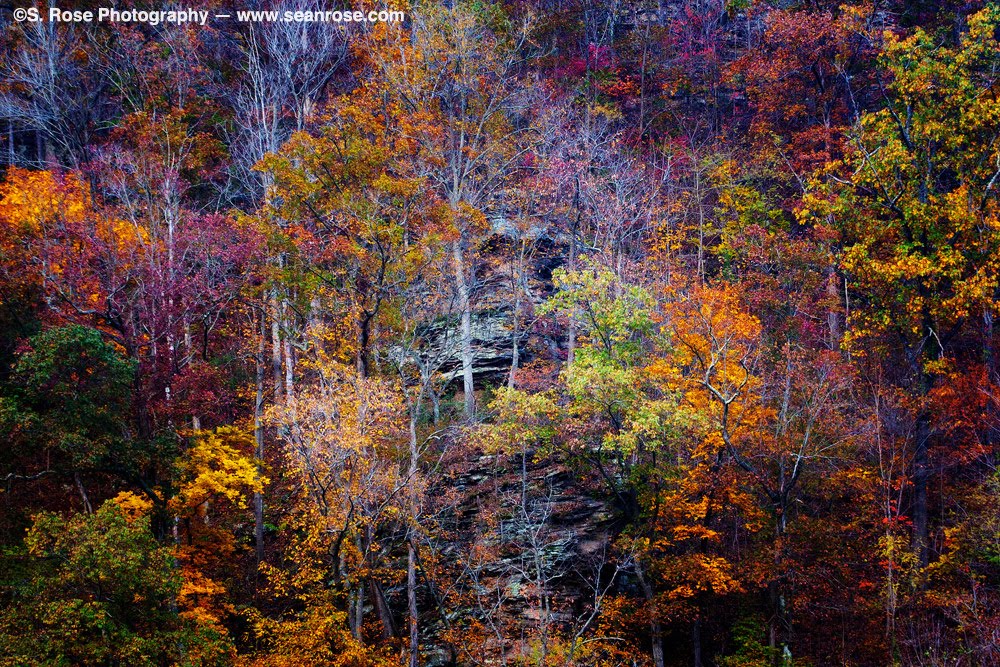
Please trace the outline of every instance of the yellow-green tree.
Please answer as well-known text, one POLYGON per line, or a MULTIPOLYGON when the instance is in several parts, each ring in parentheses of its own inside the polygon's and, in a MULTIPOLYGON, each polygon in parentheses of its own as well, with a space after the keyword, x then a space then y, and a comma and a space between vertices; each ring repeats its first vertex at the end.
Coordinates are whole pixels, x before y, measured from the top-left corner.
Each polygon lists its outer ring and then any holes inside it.
POLYGON ((974 318, 985 320, 989 336, 1000 282, 1000 204, 997 197, 1000 177, 1000 103, 997 75, 1000 53, 995 36, 998 24, 997 10, 992 7, 970 17, 967 31, 954 46, 940 46, 936 38, 920 29, 904 39, 887 32, 881 64, 890 79, 885 85, 885 107, 862 117, 845 159, 829 165, 806 199, 800 217, 816 225, 833 224, 841 235, 840 267, 850 283, 850 329, 845 342, 855 356, 879 355, 894 359, 905 372, 897 380, 914 402, 912 493, 913 544, 923 566, 930 560, 927 489, 930 472, 928 453, 933 434, 927 397, 940 380, 955 352, 951 347, 963 326, 974 318))
POLYGON ((5 604, 0 615, 0 640, 3 646, 1 665, 119 664, 136 666, 162 664, 209 665, 226 664, 234 655, 230 642, 217 628, 178 612, 177 599, 183 582, 170 547, 158 544, 151 531, 148 515, 133 513, 117 500, 108 500, 94 514, 75 514, 67 517, 46 513, 37 515, 26 537, 18 572, 7 570, 5 578, 14 585, 5 586, 5 604))

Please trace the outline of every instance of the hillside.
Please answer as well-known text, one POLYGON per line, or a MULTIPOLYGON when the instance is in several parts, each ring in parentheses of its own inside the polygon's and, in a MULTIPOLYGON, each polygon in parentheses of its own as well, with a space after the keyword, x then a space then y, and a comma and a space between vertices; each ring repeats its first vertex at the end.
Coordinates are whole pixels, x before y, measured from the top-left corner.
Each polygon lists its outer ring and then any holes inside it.
POLYGON ((324 0, 118 7, 82 0, 54 7, 0 6, 0 666, 591 667, 1000 666, 1000 330, 1000 8, 984 2, 464 0, 333 4, 324 0))

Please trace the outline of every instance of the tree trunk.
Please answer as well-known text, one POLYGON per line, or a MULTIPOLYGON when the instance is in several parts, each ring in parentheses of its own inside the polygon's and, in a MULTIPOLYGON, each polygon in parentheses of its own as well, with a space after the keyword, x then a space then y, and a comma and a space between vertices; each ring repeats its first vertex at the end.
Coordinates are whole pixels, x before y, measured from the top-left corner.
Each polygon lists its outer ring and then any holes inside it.
POLYGON ((388 640, 396 635, 396 630, 392 615, 380 584, 374 579, 369 579, 369 589, 372 602, 382 625, 382 636, 383 640, 388 640))
MULTIPOLYGON (((359 581, 353 586, 349 602, 350 607, 348 611, 349 621, 350 626, 353 637, 358 641, 362 641, 362 634, 364 611, 364 581, 359 581)), ((361 542, 361 536, 355 533, 355 546, 359 554, 364 554, 365 551, 361 542)))
MULTIPOLYGON (((258 347, 256 357, 256 392, 254 414, 254 431, 258 474, 263 474, 262 468, 264 456, 264 437, 263 414, 266 369, 265 348, 266 310, 260 309, 260 327, 258 331, 258 347)), ((255 548, 258 565, 264 561, 264 516, 263 495, 261 491, 255 491, 253 495, 255 548)))
MULTIPOLYGON (((655 609, 651 609, 650 620, 650 624, 651 642, 654 667, 664 667, 665 663, 663 647, 663 630, 657 613, 655 609)), ((651 586, 643 573, 642 567, 637 561, 635 567, 636 574, 645 597, 648 604, 652 606, 654 598, 654 594, 651 586)))
POLYGON ((695 169, 695 188, 696 192, 695 196, 698 202, 699 235, 697 259, 697 274, 700 282, 704 283, 705 277, 705 252, 704 248, 705 244, 705 219, 701 188, 701 170, 700 166, 695 169))
POLYGON ((519 291, 513 303, 512 322, 512 357, 511 366, 508 378, 508 388, 513 389, 515 385, 515 379, 519 364, 519 322, 518 315, 520 307, 520 294, 519 291))
POLYGON ((88 515, 93 513, 92 506, 90 502, 89 497, 80 477, 78 472, 74 472, 73 475, 74 482, 80 495, 84 511, 88 515))
POLYGON ((913 525, 914 547, 921 567, 926 567, 929 563, 929 531, 927 485, 929 476, 928 461, 928 444, 930 428, 930 417, 926 408, 921 406, 916 420, 913 483, 913 525))
POLYGON ((407 474, 410 517, 410 525, 407 532, 408 557, 407 564, 407 599, 409 623, 409 667, 418 667, 419 659, 419 622, 416 591, 416 579, 417 555, 415 545, 415 531, 419 516, 417 476, 419 452, 417 434, 417 426, 420 416, 422 400, 429 380, 425 377, 422 385, 411 406, 409 424, 409 462, 407 474))
POLYGON ((839 314, 840 301, 838 280, 835 268, 831 266, 827 268, 827 296, 830 301, 830 306, 827 315, 830 340, 830 349, 835 350, 839 349, 841 336, 839 314))
POLYGON ((271 308, 272 312, 271 331, 271 355, 272 375, 274 399, 275 403, 280 403, 282 392, 282 379, 281 375, 282 357, 281 332, 281 323, 280 302, 278 296, 277 288, 273 287, 271 291, 271 308))
POLYGON ((283 328, 285 332, 283 345, 285 372, 284 383, 285 397, 286 401, 292 399, 294 395, 294 373, 295 361, 294 354, 291 342, 290 328, 287 318, 287 314, 290 309, 285 301, 282 306, 283 320, 283 328))
POLYGON ((419 661, 419 638, 418 613, 416 591, 416 554, 412 535, 408 541, 407 584, 407 592, 409 623, 409 667, 418 667, 419 661))
MULTIPOLYGON (((575 307, 569 314, 567 349, 567 364, 572 365, 574 361, 576 342, 576 326, 575 307)), ((571 273, 576 271, 577 267, 576 254, 576 246, 575 239, 576 231, 575 227, 571 231, 569 261, 569 270, 571 273)))
POLYGON ((368 377, 369 371, 368 350, 370 343, 371 316, 365 314, 359 319, 358 326, 358 335, 356 357, 356 367, 358 375, 363 379, 368 377))
POLYGON ((461 354, 463 378, 464 400, 464 412, 466 420, 472 420, 475 416, 475 405, 473 363, 470 291, 467 279, 461 238, 453 243, 453 263, 461 313, 461 354))
POLYGON ((910 362, 913 375, 916 379, 919 405, 915 421, 914 466, 912 477, 913 485, 913 546, 918 558, 919 565, 924 568, 929 564, 930 550, 929 532, 928 481, 930 475, 928 453, 931 434, 931 417, 926 402, 935 378, 924 369, 923 355, 934 358, 934 350, 928 349, 936 339, 929 314, 924 313, 924 331, 929 332, 927 341, 910 350, 910 362))
POLYGON ((352 636, 355 640, 361 640, 361 606, 359 599, 361 593, 358 587, 351 585, 348 595, 348 608, 347 612, 349 628, 352 636))
POLYGON ((525 273, 525 266, 528 254, 528 247, 527 240, 522 236, 519 249, 516 272, 512 285, 514 299, 512 313, 512 359, 510 373, 508 379, 508 387, 514 389, 519 364, 520 348, 519 344, 520 332, 520 314, 522 298, 527 295, 525 273))
POLYGON ((692 629, 691 634, 693 650, 693 663, 694 667, 704 667, 702 651, 702 621, 700 611, 692 623, 692 629))

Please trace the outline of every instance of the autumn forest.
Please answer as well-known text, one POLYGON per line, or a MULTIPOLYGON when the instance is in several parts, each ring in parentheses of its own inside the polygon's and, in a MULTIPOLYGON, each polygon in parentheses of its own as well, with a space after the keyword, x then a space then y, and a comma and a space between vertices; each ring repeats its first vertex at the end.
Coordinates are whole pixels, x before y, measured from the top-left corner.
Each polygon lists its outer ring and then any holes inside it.
MULTIPOLYGON (((875 0, 393 0, 372 4, 203 0, 191 6, 222 16, 199 22, 33 21, 0 6, 0 666, 659 667, 1000 666, 1000 209, 1000 7, 987 2, 875 0), (372 10, 403 12, 399 21, 239 20, 237 9, 372 10)), ((62 10, 97 10, 100 2, 66 1, 62 10)))

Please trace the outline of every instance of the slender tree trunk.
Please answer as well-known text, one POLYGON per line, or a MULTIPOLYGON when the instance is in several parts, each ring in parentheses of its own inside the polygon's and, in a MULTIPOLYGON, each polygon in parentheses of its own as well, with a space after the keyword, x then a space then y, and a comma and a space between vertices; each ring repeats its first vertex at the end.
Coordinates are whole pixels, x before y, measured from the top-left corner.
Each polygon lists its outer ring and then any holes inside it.
POLYGON ((78 473, 74 471, 73 476, 74 482, 80 495, 85 514, 92 514, 93 512, 89 497, 80 477, 78 473))
POLYGON ((432 404, 433 422, 436 427, 440 422, 441 417, 440 404, 440 398, 435 390, 431 389, 430 393, 432 404))
POLYGON ((359 582, 356 587, 354 612, 355 620, 355 638, 360 641, 362 638, 362 633, 364 613, 364 590, 363 583, 359 582))
POLYGON ((704 667, 702 648, 702 620, 700 610, 692 624, 691 636, 693 649, 693 663, 694 667, 704 667))
MULTIPOLYGON (((258 340, 256 359, 256 392, 254 414, 254 433, 258 474, 263 474, 264 446, 264 437, 263 414, 266 370, 265 351, 266 321, 266 311, 262 308, 260 312, 260 326, 255 328, 258 340)), ((264 511, 263 492, 255 491, 253 495, 255 548, 258 566, 264 559, 264 511)))
POLYGON ((375 579, 369 579, 369 589, 372 602, 382 626, 382 636, 383 640, 388 640, 396 635, 396 630, 392 615, 381 586, 375 579))
POLYGON ((413 535, 408 541, 407 586, 407 593, 409 624, 409 667, 419 667, 419 638, 418 615, 416 588, 416 555, 413 535))
MULTIPOLYGON (((663 631, 658 614, 653 608, 650 615, 650 629, 653 660, 654 667, 664 667, 665 663, 663 647, 663 631)), ((636 574, 648 604, 652 605, 654 598, 654 594, 651 586, 644 574, 642 568, 637 559, 635 567, 636 574)))
POLYGON ((835 350, 839 349, 841 336, 839 315, 840 305, 840 298, 838 281, 835 268, 831 266, 827 268, 828 277, 827 284, 827 296, 830 301, 830 307, 827 315, 830 338, 830 349, 835 350))
POLYGON ((294 396, 294 377, 295 359, 291 339, 291 333, 292 329, 288 319, 288 313, 291 309, 287 306, 287 301, 282 304, 283 323, 282 322, 285 333, 283 344, 284 362, 284 382, 285 400, 291 400, 294 396))
POLYGON ((520 354, 520 313, 522 300, 526 293, 525 265, 527 260, 528 250, 527 240, 522 236, 519 249, 516 273, 513 286, 514 294, 514 299, 512 315, 512 360, 508 383, 508 387, 513 389, 515 385, 516 375, 519 368, 520 354))
POLYGON ((930 427, 930 417, 926 408, 921 405, 916 420, 913 483, 913 523, 914 545, 921 568, 929 564, 929 529, 927 488, 929 475, 928 446, 930 427))
POLYGON ((360 640, 361 636, 360 627, 360 617, 358 599, 360 593, 356 586, 351 586, 348 593, 348 609, 347 614, 349 627, 352 637, 356 640, 360 640))
MULTIPOLYGON (((781 572, 783 565, 783 551, 779 548, 775 550, 774 559, 775 570, 778 574, 777 578, 771 580, 768 585, 768 592, 772 608, 771 619, 769 623, 769 646, 772 650, 772 664, 778 664, 778 648, 789 646, 791 624, 789 616, 787 600, 781 576, 781 572)), ((774 505, 777 515, 775 525, 775 544, 781 544, 785 532, 787 532, 788 502, 787 494, 782 491, 779 501, 774 505)), ((781 479, 785 479, 785 466, 783 461, 778 468, 781 479)), ((783 412, 787 411, 787 389, 790 385, 786 383, 786 392, 785 405, 783 412)))
POLYGON ((696 192, 695 196, 698 203, 699 232, 699 236, 697 260, 697 274, 700 281, 704 283, 705 277, 705 262, 704 258, 705 232, 705 219, 701 188, 701 168, 699 164, 695 171, 695 186, 696 192))
POLYGON ((359 377, 364 378, 368 377, 369 371, 368 350, 370 343, 370 337, 371 317, 366 314, 360 318, 358 325, 358 335, 356 357, 356 367, 359 377))
POLYGON ((925 567, 929 564, 930 554, 928 496, 928 482, 930 474, 928 453, 931 434, 931 417, 926 403, 933 384, 934 377, 924 369, 922 350, 930 359, 935 357, 934 350, 937 346, 930 337, 934 332, 929 314, 924 313, 924 329, 929 339, 910 351, 912 374, 916 378, 919 406, 915 421, 914 466, 912 478, 913 484, 913 544, 920 567, 925 567))
POLYGON ((464 412, 466 420, 472 420, 475 416, 475 405, 473 363, 470 291, 466 272, 462 242, 459 238, 453 244, 453 259, 456 284, 461 312, 461 355, 463 378, 464 402, 464 412))
POLYGON ((409 667, 419 667, 419 621, 416 590, 416 578, 417 556, 415 543, 416 537, 415 532, 419 516, 417 475, 419 451, 418 447, 417 430, 423 397, 428 385, 428 378, 422 378, 422 385, 411 406, 409 425, 409 462, 407 474, 409 495, 410 525, 408 529, 407 592, 409 643, 409 667))
POLYGON ((520 293, 519 288, 513 304, 512 321, 512 357, 511 366, 508 379, 508 388, 513 389, 515 385, 515 380, 519 365, 519 338, 520 334, 519 325, 520 293))
MULTIPOLYGON (((382 636, 383 640, 388 640, 397 635, 396 627, 382 588, 379 582, 374 577, 370 577, 367 582, 372 605, 376 612, 382 627, 382 636)), ((365 529, 365 553, 371 552, 373 542, 374 538, 372 526, 368 525, 365 529)))
MULTIPOLYGON (((567 348, 567 364, 572 365, 574 361, 576 342, 576 326, 575 307, 569 314, 567 348)), ((575 240, 576 232, 575 224, 571 231, 569 261, 569 270, 571 273, 576 271, 577 267, 576 246, 575 240)))
MULTIPOLYGON (((352 633, 355 639, 360 641, 362 638, 362 634, 364 610, 364 581, 358 581, 353 587, 350 599, 349 620, 352 633)), ((359 554, 365 554, 361 540, 361 535, 355 534, 355 546, 359 554)))
POLYGON ((274 400, 276 404, 281 402, 282 390, 282 375, 281 371, 282 361, 281 320, 280 303, 277 288, 273 287, 271 291, 271 309, 272 313, 271 330, 271 360, 274 400))

